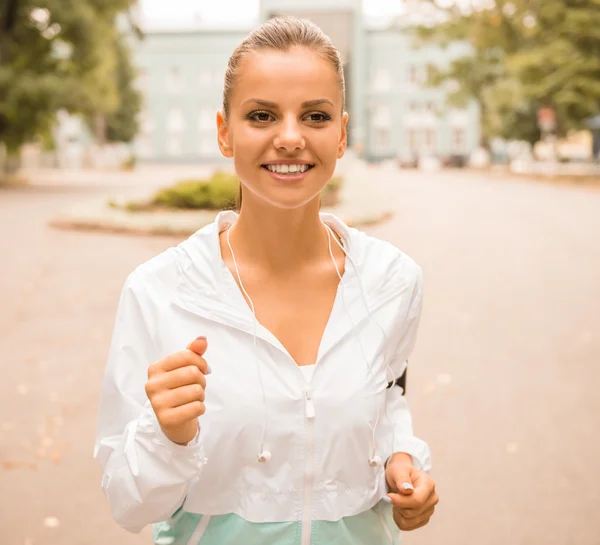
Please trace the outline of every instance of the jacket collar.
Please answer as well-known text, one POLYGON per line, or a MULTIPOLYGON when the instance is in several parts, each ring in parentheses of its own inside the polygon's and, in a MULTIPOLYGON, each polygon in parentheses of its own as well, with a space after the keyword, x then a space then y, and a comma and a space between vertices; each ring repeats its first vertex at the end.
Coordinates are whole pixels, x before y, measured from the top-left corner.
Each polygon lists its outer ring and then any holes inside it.
MULTIPOLYGON (((233 211, 223 211, 218 214, 214 222, 201 229, 179 246, 184 258, 179 263, 179 280, 176 291, 175 304, 189 312, 202 317, 237 329, 250 335, 254 333, 254 317, 235 280, 222 258, 218 234, 237 221, 238 214, 233 211)), ((320 358, 352 330, 355 324, 369 316, 364 302, 368 300, 372 312, 384 293, 380 288, 374 294, 375 300, 369 300, 369 289, 362 284, 355 270, 363 267, 360 248, 360 232, 349 227, 336 216, 330 213, 320 213, 321 219, 338 234, 347 253, 343 282, 339 288, 328 324, 324 333, 318 358, 320 358)), ((285 352, 285 348, 269 330, 256 323, 256 335, 285 352)))

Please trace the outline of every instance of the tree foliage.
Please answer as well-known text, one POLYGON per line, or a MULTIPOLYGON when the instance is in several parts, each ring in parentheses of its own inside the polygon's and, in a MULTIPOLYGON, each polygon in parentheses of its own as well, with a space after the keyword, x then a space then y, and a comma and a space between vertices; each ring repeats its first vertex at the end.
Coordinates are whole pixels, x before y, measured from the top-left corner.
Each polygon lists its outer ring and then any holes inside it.
POLYGON ((117 25, 117 16, 129 9, 136 0, 0 0, 0 143, 4 143, 10 152, 14 152, 24 143, 36 136, 48 134, 60 109, 89 116, 99 113, 108 116, 117 116, 124 103, 136 104, 136 99, 129 92, 131 88, 125 81, 131 81, 131 72, 123 79, 120 69, 128 63, 128 55, 117 25))
POLYGON ((437 84, 450 80, 458 82, 457 89, 449 95, 452 103, 460 103, 470 98, 478 98, 482 109, 482 125, 484 137, 500 136, 536 142, 540 135, 537 123, 537 112, 540 107, 553 107, 557 115, 557 134, 565 134, 568 130, 582 128, 589 117, 600 112, 600 0, 546 0, 534 2, 527 0, 487 0, 475 2, 469 10, 453 5, 442 9, 446 16, 445 22, 432 28, 419 28, 418 35, 421 40, 432 41, 443 46, 457 40, 469 42, 471 51, 469 55, 455 59, 447 70, 432 69, 432 83, 437 84))

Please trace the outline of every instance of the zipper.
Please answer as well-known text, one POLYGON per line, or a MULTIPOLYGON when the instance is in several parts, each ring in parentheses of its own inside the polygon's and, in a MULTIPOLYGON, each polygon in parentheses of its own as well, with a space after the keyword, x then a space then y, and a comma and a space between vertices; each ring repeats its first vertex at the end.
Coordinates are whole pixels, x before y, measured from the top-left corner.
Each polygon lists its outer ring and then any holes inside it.
POLYGON ((307 439, 306 456, 305 479, 305 486, 304 511, 302 523, 302 536, 301 541, 302 545, 310 545, 311 541, 311 501, 312 483, 313 477, 312 473, 313 443, 313 421, 315 414, 311 391, 309 384, 304 389, 305 397, 305 404, 307 423, 307 439))
POLYGON ((310 385, 307 384, 304 389, 306 415, 307 419, 311 420, 315 417, 315 412, 310 385))

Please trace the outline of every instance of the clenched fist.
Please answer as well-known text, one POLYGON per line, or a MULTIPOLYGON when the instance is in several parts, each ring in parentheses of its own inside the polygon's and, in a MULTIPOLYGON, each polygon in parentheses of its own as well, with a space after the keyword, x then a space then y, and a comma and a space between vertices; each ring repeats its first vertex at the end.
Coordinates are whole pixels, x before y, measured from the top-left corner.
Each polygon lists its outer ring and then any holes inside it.
POLYGON ((146 393, 163 431, 168 438, 175 443, 185 445, 195 438, 198 429, 198 423, 197 418, 205 412, 205 394, 206 382, 205 375, 210 373, 210 369, 206 361, 202 356, 206 352, 207 342, 205 338, 199 337, 188 345, 187 349, 172 354, 157 362, 150 365, 148 371, 148 380, 145 387, 146 393))

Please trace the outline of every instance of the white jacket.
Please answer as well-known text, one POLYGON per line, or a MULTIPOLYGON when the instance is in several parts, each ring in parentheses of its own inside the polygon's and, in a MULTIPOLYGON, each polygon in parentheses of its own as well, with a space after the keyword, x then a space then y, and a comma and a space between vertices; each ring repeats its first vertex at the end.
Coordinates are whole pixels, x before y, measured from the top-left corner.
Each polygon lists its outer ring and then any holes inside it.
POLYGON ((220 213, 214 223, 142 265, 129 276, 122 291, 102 391, 95 456, 103 468, 102 487, 110 502, 113 516, 123 528, 137 532, 150 523, 166 520, 183 505, 183 511, 208 515, 234 514, 253 523, 285 521, 334 521, 371 509, 387 492, 383 464, 394 451, 410 453, 416 466, 429 471, 431 457, 426 443, 413 436, 411 416, 401 387, 386 388, 389 383, 402 375, 415 340, 422 302, 421 270, 411 259, 390 244, 348 227, 334 215, 321 213, 322 220, 339 234, 347 254, 345 271, 318 352, 317 365, 310 385, 278 339, 258 323, 256 333, 256 353, 253 344, 253 315, 221 257, 218 234, 238 217, 232 211, 220 213), (206 413, 199 419, 201 430, 196 439, 186 447, 173 444, 162 432, 144 391, 150 363, 182 349, 199 335, 207 336, 208 348, 205 357, 213 372, 207 376, 206 413), (257 460, 263 434, 272 459, 263 464, 257 460), (260 366, 265 403, 258 376, 257 361, 260 366))

